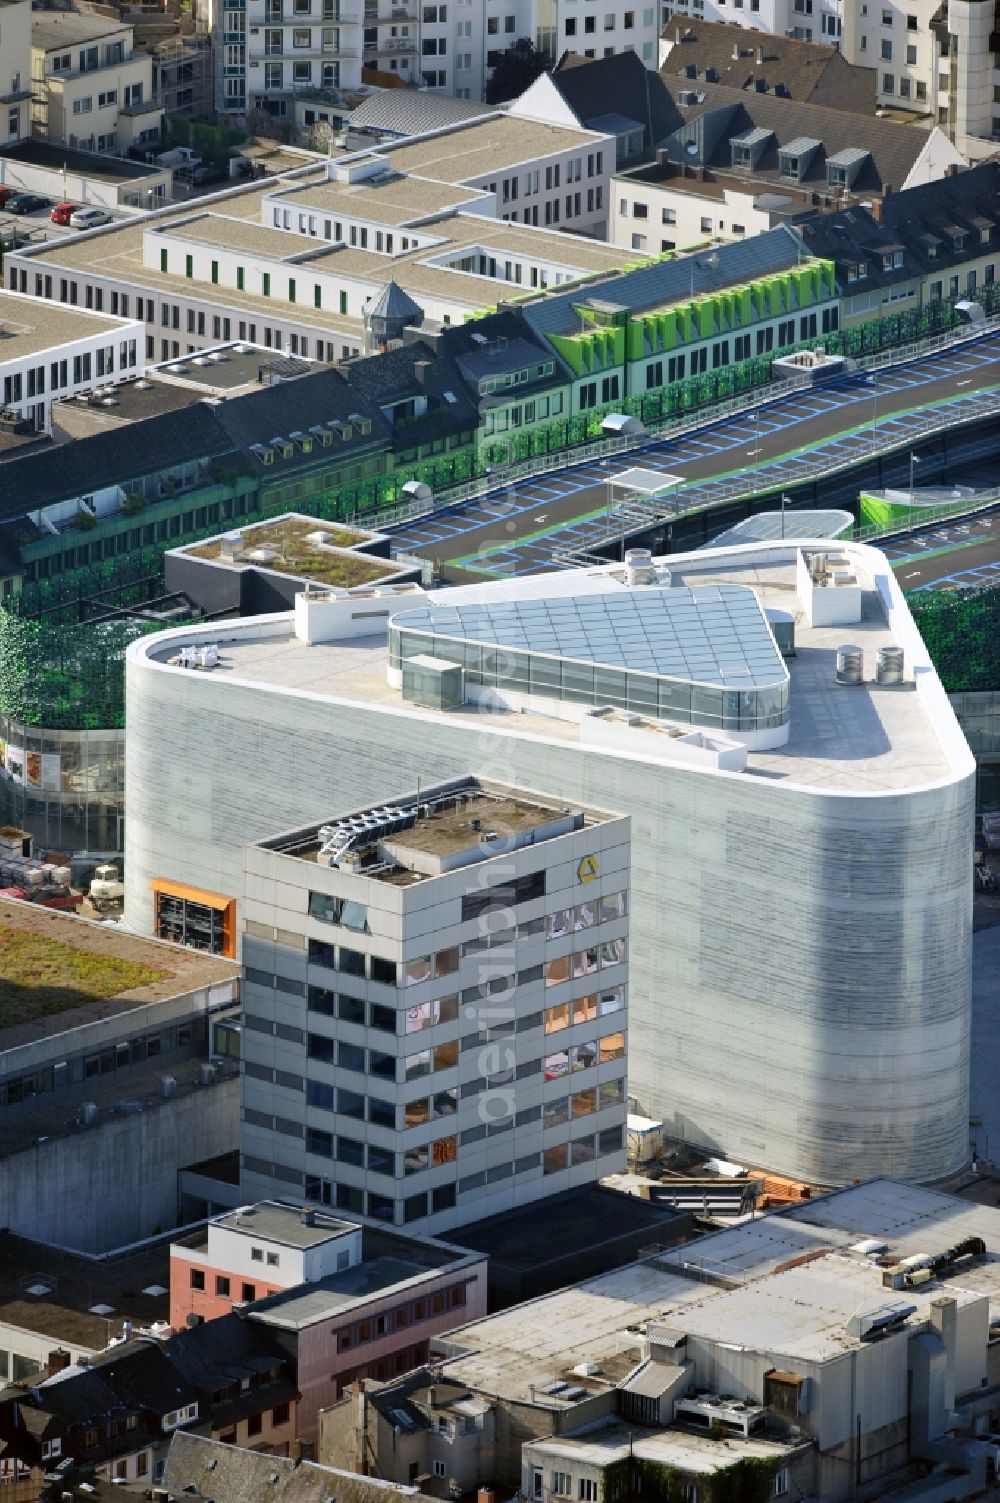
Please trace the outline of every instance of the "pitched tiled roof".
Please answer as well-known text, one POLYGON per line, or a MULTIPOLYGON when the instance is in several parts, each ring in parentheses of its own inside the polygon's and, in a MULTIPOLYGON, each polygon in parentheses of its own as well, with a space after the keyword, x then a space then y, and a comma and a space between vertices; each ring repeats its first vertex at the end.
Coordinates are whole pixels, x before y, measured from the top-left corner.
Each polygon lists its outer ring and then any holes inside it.
POLYGON ((54 502, 129 481, 198 457, 219 457, 231 451, 234 445, 216 417, 217 410, 201 403, 146 419, 140 427, 128 424, 74 442, 69 463, 67 446, 61 445, 0 465, 0 521, 11 519, 54 502))
POLYGON ((799 226, 810 253, 830 259, 836 264, 840 291, 853 293, 912 281, 914 274, 932 277, 995 250, 1000 260, 1000 163, 990 162, 965 172, 892 195, 882 201, 880 221, 860 206, 817 217, 799 226), (902 251, 901 265, 884 266, 884 258, 902 251), (851 267, 850 284, 847 279, 847 265, 851 267))
POLYGON ((686 76, 705 82, 707 70, 715 70, 714 82, 748 92, 756 90, 763 79, 770 93, 783 89, 786 97, 864 116, 874 116, 876 103, 875 70, 848 64, 836 44, 821 44, 767 33, 733 24, 675 17, 664 29, 663 40, 673 45, 659 72, 672 87, 677 74, 683 77, 691 67, 697 71, 686 76))
POLYGON ((698 96, 692 104, 681 103, 682 81, 675 78, 672 89, 687 124, 685 131, 674 135, 667 144, 671 161, 731 171, 730 140, 748 129, 761 128, 773 134, 749 179, 755 182, 770 180, 788 182, 779 175, 779 149, 799 137, 820 141, 802 177, 801 185, 823 191, 826 186, 826 161, 845 150, 860 149, 869 154, 852 186, 853 193, 878 193, 901 188, 929 139, 926 129, 879 118, 861 118, 839 110, 700 81, 690 86, 698 96), (687 138, 696 141, 695 153, 685 151, 687 138))
POLYGON ((228 1445, 183 1430, 173 1436, 167 1458, 163 1486, 179 1499, 211 1499, 215 1503, 255 1503, 261 1499, 271 1503, 359 1503, 428 1503, 426 1496, 414 1488, 403 1487, 381 1479, 353 1474, 307 1461, 297 1462, 285 1457, 253 1451, 245 1447, 228 1445))

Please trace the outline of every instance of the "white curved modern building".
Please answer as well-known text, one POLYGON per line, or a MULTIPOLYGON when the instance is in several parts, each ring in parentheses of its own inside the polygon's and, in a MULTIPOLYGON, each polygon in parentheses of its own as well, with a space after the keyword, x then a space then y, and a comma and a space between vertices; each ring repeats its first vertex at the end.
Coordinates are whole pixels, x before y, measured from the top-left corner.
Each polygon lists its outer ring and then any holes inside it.
POLYGON ((352 597, 299 596, 295 613, 221 624, 217 667, 180 666, 181 649, 206 641, 203 627, 142 638, 129 649, 126 778, 127 920, 148 933, 183 901, 226 915, 214 932, 239 933, 246 843, 343 808, 468 773, 632 816, 629 1092, 644 1113, 664 1119, 673 1134, 741 1161, 829 1185, 878 1174, 929 1182, 955 1172, 967 1158, 974 763, 886 559, 863 545, 789 540, 670 557, 659 565, 568 572, 425 594, 413 586, 352 597))

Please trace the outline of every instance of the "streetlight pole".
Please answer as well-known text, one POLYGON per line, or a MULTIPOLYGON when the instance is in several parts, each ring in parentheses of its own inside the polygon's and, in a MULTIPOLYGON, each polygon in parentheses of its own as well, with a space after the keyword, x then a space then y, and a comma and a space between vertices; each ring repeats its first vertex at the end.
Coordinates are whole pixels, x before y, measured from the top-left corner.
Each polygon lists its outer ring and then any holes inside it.
POLYGON ((877 445, 878 401, 878 381, 877 374, 874 372, 870 378, 873 388, 873 419, 872 446, 873 448, 877 445))
POLYGON ((919 458, 911 451, 909 458, 909 502, 911 509, 914 503, 914 465, 920 462, 919 458))
POLYGON ((785 493, 782 493, 781 498, 781 537, 784 541, 785 533, 785 508, 789 498, 785 493))

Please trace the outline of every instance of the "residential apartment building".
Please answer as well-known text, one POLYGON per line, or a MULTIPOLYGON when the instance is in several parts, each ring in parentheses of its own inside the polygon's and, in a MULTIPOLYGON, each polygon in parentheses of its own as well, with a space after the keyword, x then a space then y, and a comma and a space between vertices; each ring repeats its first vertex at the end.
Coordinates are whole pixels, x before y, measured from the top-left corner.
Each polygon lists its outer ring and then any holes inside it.
MULTIPOLYGON (((942 128, 967 161, 975 163, 992 156, 1000 124, 1000 76, 993 15, 977 0, 919 0, 871 5, 865 0, 671 0, 668 33, 661 44, 661 61, 692 22, 693 39, 703 38, 703 23, 720 23, 782 38, 837 45, 847 65, 873 73, 874 102, 880 109, 901 112, 905 120, 923 116, 942 128)), ((755 37, 748 48, 770 50, 771 43, 755 37)), ((747 70, 757 76, 765 61, 747 70)), ((720 76, 727 68, 714 64, 720 76)))
POLYGON ((171 1246, 170 1305, 173 1329, 220 1319, 239 1306, 247 1319, 273 1333, 293 1358, 299 1395, 295 1438, 315 1446, 319 1412, 339 1399, 350 1383, 370 1377, 385 1382, 425 1362, 432 1340, 457 1322, 485 1314, 487 1306, 487 1256, 439 1241, 344 1220, 312 1205, 300 1209, 267 1201, 222 1216, 171 1246))
POLYGON ((860 66, 847 63, 837 41, 806 41, 787 34, 750 33, 736 21, 714 22, 678 18, 663 30, 660 48, 660 76, 674 88, 678 79, 705 79, 749 93, 771 93, 785 99, 844 111, 856 115, 874 117, 876 104, 875 64, 860 66))
POLYGON ((17 146, 30 137, 32 130, 32 12, 30 0, 11 0, 3 8, 3 71, 0 75, 0 146, 7 149, 17 146))
POLYGON ((976 0, 949 0, 944 7, 922 0, 915 4, 888 2, 874 6, 845 3, 842 45, 846 60, 876 69, 877 103, 888 109, 916 110, 941 126, 966 158, 975 163, 994 154, 994 139, 1000 129, 1000 66, 997 59, 993 18, 976 0))
MULTIPOLYGON (((373 598, 371 609, 385 612, 362 651, 339 638, 346 625, 330 610, 328 643, 307 640, 297 616, 222 625, 213 635, 226 671, 195 673, 170 662, 206 635, 193 627, 144 638, 128 649, 126 918, 142 932, 154 929, 156 884, 178 877, 244 905, 244 842, 260 835, 261 810, 279 807, 290 824, 311 817, 336 787, 341 809, 389 803, 422 780, 460 777, 479 755, 480 724, 464 703, 421 705, 406 697, 410 655, 465 665, 470 703, 493 690, 490 734, 517 785, 556 789, 561 800, 585 785, 590 800, 632 814, 629 1090, 643 1114, 664 1119, 674 1135, 816 1183, 844 1181, 891 1161, 915 1180, 952 1172, 968 1156, 969 920, 968 844, 975 766, 895 580, 876 551, 845 543, 836 556, 852 590, 812 583, 807 547, 790 541, 669 557, 669 585, 656 566, 634 578, 618 565, 432 592, 418 610, 373 598), (658 636, 691 631, 705 644, 699 661, 631 645, 637 613, 658 636), (870 677, 880 648, 902 646, 910 693, 881 693, 870 677), (869 670, 848 692, 835 683, 836 653, 848 629, 869 670), (795 610, 796 657, 780 656, 763 612, 772 607, 795 610), (276 766, 251 749, 272 742, 304 751, 276 766), (210 754, 222 723, 239 780, 210 754), (887 849, 907 868, 907 883, 885 885, 887 849), (883 1079, 906 1079, 905 1090, 871 1090, 871 1068, 883 1079), (905 956, 922 957, 918 1006, 905 956), (167 736, 175 751, 166 767, 158 750, 167 736), (891 913, 894 947, 881 946, 891 913)), ((254 995, 274 999, 261 1038, 274 1051, 304 1053, 299 995, 272 984, 254 995)), ((365 976, 312 980, 296 926, 297 982, 376 1001, 367 962, 376 942, 360 935, 365 976)), ((301 1140, 290 1136, 279 1149, 289 1195, 315 1174, 301 1140)), ((377 1061, 365 1097, 385 1080, 399 1091, 398 1068, 377 1061)), ((285 954, 272 934, 281 963, 258 967, 268 979, 284 970, 285 954)), ((352 1034, 354 1049, 387 1050, 352 1034)))
POLYGON ((748 29, 810 42, 837 42, 843 34, 845 11, 851 0, 671 0, 663 20, 670 23, 672 34, 676 23, 683 25, 688 21, 711 23, 719 22, 748 29))
POLYGON ((177 1431, 191 1427, 229 1444, 288 1455, 296 1433, 295 1362, 277 1336, 262 1325, 234 1313, 166 1337, 160 1328, 125 1333, 84 1363, 65 1364, 67 1353, 55 1351, 52 1375, 33 1376, 0 1392, 0 1433, 4 1438, 4 1463, 23 1488, 22 1498, 38 1497, 28 1486, 56 1468, 89 1467, 101 1479, 142 1489, 161 1483, 170 1440, 177 1431))
POLYGON ((619 175, 611 188, 610 242, 648 253, 688 247, 715 237, 740 238, 758 235, 777 224, 812 219, 817 209, 834 212, 854 205, 875 206, 903 190, 940 179, 964 165, 962 157, 943 131, 874 118, 864 119, 845 110, 794 101, 776 94, 697 80, 687 89, 680 78, 670 80, 681 121, 657 150, 655 164, 640 165, 619 175))
POLYGON ((216 109, 221 118, 238 125, 256 112, 264 112, 281 121, 304 127, 306 111, 324 107, 345 114, 341 90, 355 90, 361 85, 363 8, 360 0, 223 0, 213 7, 212 30, 216 71, 216 109))
POLYGON ((842 327, 848 328, 897 311, 915 310, 942 300, 977 299, 995 285, 1000 258, 1000 230, 992 211, 1000 181, 1000 164, 984 163, 980 167, 885 198, 874 215, 862 209, 820 217, 800 226, 804 241, 814 255, 828 254, 834 262, 841 299, 842 327))
POLYGON ((210 1221, 207 1228, 170 1247, 170 1324, 174 1330, 231 1313, 234 1303, 249 1304, 283 1290, 322 1279, 326 1275, 356 1266, 361 1260, 361 1226, 311 1210, 298 1211, 273 1201, 249 1205, 210 1221))
MULTIPOLYGON (((628 964, 628 821, 466 780, 247 847, 244 952, 246 962, 242 1188, 247 1197, 278 1194, 292 1177, 304 1183, 308 1199, 378 1222, 436 1234, 478 1217, 594 1179, 623 1164, 628 964)), ((430 668, 416 683, 400 668, 403 699, 420 705, 435 689, 430 668)), ((301 596, 295 609, 337 611, 337 601, 306 603, 301 596)))
POLYGON ((299 1400, 296 1411, 296 1438, 315 1449, 321 1411, 338 1401, 353 1382, 390 1381, 427 1361, 433 1341, 475 1312, 486 1313, 488 1257, 444 1241, 367 1225, 362 1232, 362 1259, 352 1267, 328 1275, 317 1282, 272 1295, 254 1304, 247 1319, 293 1356, 299 1400))
POLYGON ((148 53, 134 50, 133 27, 120 21, 69 11, 33 11, 31 18, 31 75, 34 92, 33 134, 45 141, 102 153, 125 155, 130 148, 151 148, 159 143, 164 110, 153 94, 153 63, 148 53))
MULTIPOLYGON (((435 4, 409 0, 368 0, 365 18, 364 62, 409 84, 474 101, 483 101, 492 71, 504 53, 520 39, 529 38, 552 67, 567 51, 591 60, 633 55, 648 67, 656 67, 658 38, 670 8, 660 0, 652 4, 625 4, 623 0, 561 0, 545 5, 536 0, 507 0, 502 8, 483 8, 465 0, 435 4)), ((604 114, 614 114, 613 105, 607 104, 604 114)))

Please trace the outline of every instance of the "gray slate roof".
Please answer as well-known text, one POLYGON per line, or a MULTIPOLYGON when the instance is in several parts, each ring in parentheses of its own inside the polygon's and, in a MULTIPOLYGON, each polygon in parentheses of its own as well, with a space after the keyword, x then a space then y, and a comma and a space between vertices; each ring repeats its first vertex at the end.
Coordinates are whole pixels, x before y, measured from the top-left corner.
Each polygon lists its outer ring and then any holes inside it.
MULTIPOLYGON (((826 190, 826 160, 852 149, 870 153, 851 189, 853 193, 899 191, 928 141, 928 130, 879 118, 860 118, 839 110, 701 81, 690 86, 699 96, 693 105, 677 104, 688 126, 667 143, 671 161, 731 171, 730 139, 754 127, 774 133, 752 173, 747 174, 748 182, 771 181, 789 187, 788 179, 780 178, 778 152, 797 138, 808 137, 823 144, 812 156, 800 186, 826 190), (693 135, 699 146, 698 154, 686 153, 683 141, 693 135)), ((684 81, 675 78, 671 87, 678 102, 684 81)))
POLYGON ((644 148, 649 153, 680 124, 680 117, 670 93, 658 75, 644 64, 635 52, 625 51, 608 58, 593 59, 567 51, 560 58, 551 76, 552 82, 581 125, 589 129, 601 129, 599 122, 609 116, 616 116, 627 122, 641 123, 644 131, 644 148))
POLYGON ((393 279, 386 283, 373 302, 367 306, 366 315, 371 318, 397 319, 402 318, 412 319, 422 314, 423 310, 393 279))
POLYGON ((742 241, 716 247, 713 251, 663 261, 597 282, 589 282, 585 287, 522 306, 525 319, 536 334, 578 333, 581 321, 575 307, 589 299, 622 305, 635 312, 688 299, 693 291, 696 297, 793 267, 801 258, 801 244, 795 232, 784 225, 742 241))
POLYGON ((424 1503, 425 1497, 419 1490, 326 1467, 309 1461, 295 1462, 287 1458, 229 1445, 181 1430, 174 1435, 167 1456, 163 1485, 174 1498, 187 1500, 210 1499, 215 1503, 255 1503, 266 1498, 267 1503, 340 1503, 424 1503))

